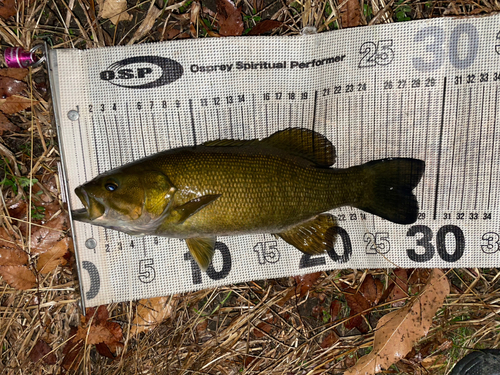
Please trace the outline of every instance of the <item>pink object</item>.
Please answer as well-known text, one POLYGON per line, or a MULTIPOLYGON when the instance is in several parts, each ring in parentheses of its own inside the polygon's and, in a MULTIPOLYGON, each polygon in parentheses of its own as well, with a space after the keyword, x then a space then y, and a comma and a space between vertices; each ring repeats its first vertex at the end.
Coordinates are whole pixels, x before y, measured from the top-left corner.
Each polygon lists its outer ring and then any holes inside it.
POLYGON ((26 68, 36 63, 38 59, 35 54, 33 50, 29 52, 25 51, 20 47, 10 47, 5 49, 4 56, 6 64, 9 68, 26 68))

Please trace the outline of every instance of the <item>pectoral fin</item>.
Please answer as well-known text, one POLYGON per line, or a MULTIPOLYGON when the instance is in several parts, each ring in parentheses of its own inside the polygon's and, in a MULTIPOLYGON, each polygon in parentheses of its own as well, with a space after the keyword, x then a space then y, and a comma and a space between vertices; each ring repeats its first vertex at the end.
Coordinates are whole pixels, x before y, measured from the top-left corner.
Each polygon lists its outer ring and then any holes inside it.
POLYGON ((214 195, 207 195, 195 198, 180 206, 175 208, 175 212, 176 218, 178 223, 181 223, 200 210, 217 199, 222 195, 220 194, 216 194, 214 195))
POLYGON ((214 237, 209 237, 205 238, 190 238, 186 239, 186 243, 188 247, 191 254, 198 264, 202 271, 206 271, 211 261, 214 254, 214 249, 216 238, 214 237))
POLYGON ((329 214, 321 214, 308 221, 293 227, 285 232, 275 234, 304 253, 312 255, 320 254, 328 250, 332 249, 335 243, 337 235, 337 222, 333 216, 329 214))

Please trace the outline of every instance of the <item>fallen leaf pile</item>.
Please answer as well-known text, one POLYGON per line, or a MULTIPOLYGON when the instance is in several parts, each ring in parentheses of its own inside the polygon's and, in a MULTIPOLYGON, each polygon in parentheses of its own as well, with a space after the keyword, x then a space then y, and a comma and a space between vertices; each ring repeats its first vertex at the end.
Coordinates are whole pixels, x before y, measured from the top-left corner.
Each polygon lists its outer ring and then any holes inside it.
POLYGON ((29 108, 37 102, 20 94, 26 94, 27 84, 23 81, 28 73, 28 69, 5 68, 7 69, 0 69, 0 135, 3 135, 7 131, 19 131, 18 127, 13 124, 6 115, 12 115, 16 113, 29 108))
POLYGON ((68 370, 77 368, 83 355, 83 350, 86 345, 94 345, 100 354, 109 358, 116 358, 120 353, 124 345, 122 342, 123 338, 122 328, 116 323, 109 320, 109 313, 105 305, 96 308, 86 308, 86 316, 81 316, 81 325, 77 328, 73 327, 70 333, 71 337, 63 350, 64 358, 62 364, 64 368, 68 370))
MULTIPOLYGON (((69 228, 69 219, 66 213, 62 211, 57 200, 53 200, 43 193, 37 182, 33 187, 33 193, 37 198, 32 201, 32 210, 37 209, 43 211, 43 216, 32 220, 30 243, 22 243, 21 236, 27 239, 29 230, 28 219, 29 206, 26 200, 14 198, 6 201, 6 207, 12 223, 10 231, 0 226, 0 275, 8 284, 17 289, 23 290, 35 287, 37 283, 37 279, 33 267, 35 265, 36 272, 40 274, 46 274, 53 271, 56 267, 66 265, 68 257, 68 252, 72 251, 72 241, 67 232, 69 228), (30 263, 29 253, 34 263, 30 263)), ((54 183, 51 189, 56 188, 54 183)))

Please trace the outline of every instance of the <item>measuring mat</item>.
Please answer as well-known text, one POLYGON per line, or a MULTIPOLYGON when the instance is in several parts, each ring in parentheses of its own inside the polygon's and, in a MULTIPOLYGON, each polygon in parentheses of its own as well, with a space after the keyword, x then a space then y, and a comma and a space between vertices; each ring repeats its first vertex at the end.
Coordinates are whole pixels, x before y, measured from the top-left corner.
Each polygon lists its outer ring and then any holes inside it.
POLYGON ((51 50, 48 57, 68 202, 71 209, 83 208, 73 189, 104 172, 160 151, 220 139, 260 139, 292 126, 311 129, 326 136, 337 148, 336 168, 345 168, 388 157, 404 157, 425 160, 425 175, 414 191, 421 208, 416 223, 401 226, 354 208, 344 207, 332 211, 339 223, 339 237, 333 249, 323 255, 309 256, 269 234, 217 238, 214 261, 205 273, 200 270, 183 240, 150 236, 138 237, 76 221, 72 222, 84 307, 189 291, 247 281, 288 276, 338 268, 449 267, 500 267, 500 221, 499 210, 500 126, 497 122, 500 78, 500 16, 459 19, 445 18, 358 28, 306 36, 216 38, 187 40, 87 50, 51 50))

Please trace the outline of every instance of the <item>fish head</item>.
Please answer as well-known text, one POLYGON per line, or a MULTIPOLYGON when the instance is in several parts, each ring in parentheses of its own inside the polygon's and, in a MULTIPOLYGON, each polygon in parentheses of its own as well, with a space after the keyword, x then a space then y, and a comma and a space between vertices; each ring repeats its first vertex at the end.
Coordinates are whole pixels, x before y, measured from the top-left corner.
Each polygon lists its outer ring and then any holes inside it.
POLYGON ((135 171, 119 169, 102 174, 75 189, 76 194, 83 204, 83 209, 72 211, 73 219, 137 235, 152 234, 161 223, 162 219, 167 215, 177 189, 163 173, 155 171, 135 171))

